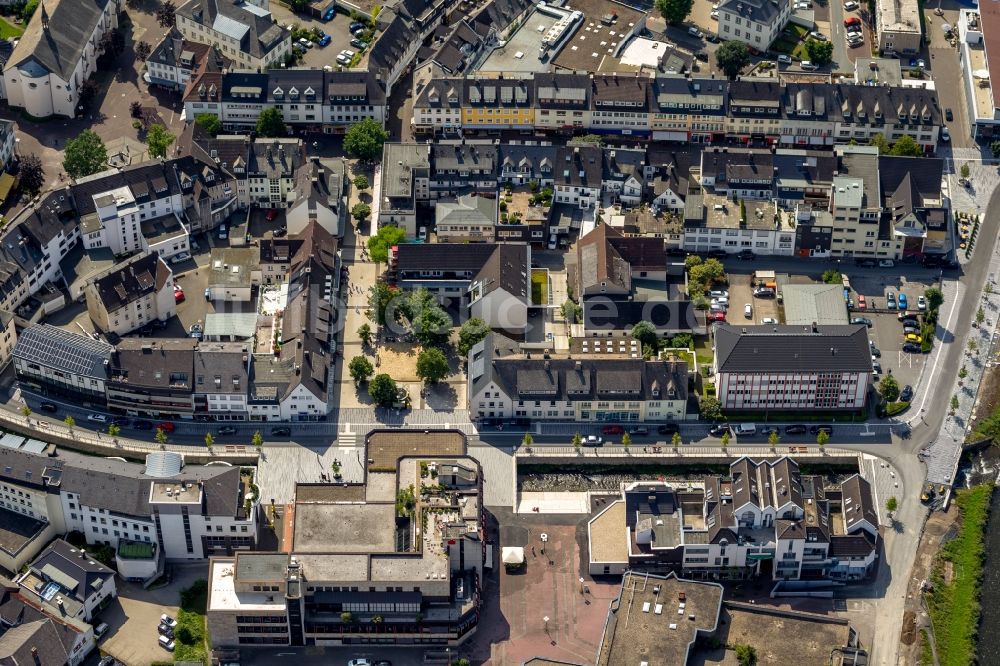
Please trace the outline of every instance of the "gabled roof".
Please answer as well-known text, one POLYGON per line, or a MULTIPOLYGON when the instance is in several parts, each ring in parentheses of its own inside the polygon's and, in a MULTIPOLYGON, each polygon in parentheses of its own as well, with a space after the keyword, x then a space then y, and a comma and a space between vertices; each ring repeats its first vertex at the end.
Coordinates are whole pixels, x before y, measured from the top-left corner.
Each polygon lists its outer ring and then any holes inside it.
POLYGON ((719 373, 746 373, 772 371, 783 372, 871 372, 872 366, 867 330, 864 325, 804 326, 739 326, 720 324, 715 326, 717 368, 719 373))
POLYGON ((528 293, 530 278, 530 247, 526 244, 503 243, 498 245, 473 280, 473 284, 482 284, 482 295, 486 295, 497 289, 502 289, 508 293, 523 300, 528 299, 528 293))
POLYGON ((109 0, 45 0, 34 14, 7 62, 6 67, 22 67, 33 69, 39 73, 46 71, 56 75, 64 81, 69 82, 90 41, 91 36, 105 10, 109 0), (48 27, 42 28, 44 14, 48 14, 48 27))
POLYGON ((103 379, 107 377, 107 369, 105 365, 110 359, 114 348, 106 342, 70 332, 48 324, 39 324, 24 329, 19 335, 12 356, 27 363, 36 363, 43 367, 58 368, 63 371, 83 376, 103 379))
POLYGON ((60 584, 63 588, 61 592, 63 596, 69 596, 80 602, 84 602, 107 581, 114 578, 115 572, 94 559, 83 550, 75 548, 62 539, 56 539, 45 548, 30 564, 31 570, 60 584))
POLYGON ((240 50, 258 59, 267 56, 283 39, 290 39, 283 27, 274 22, 270 12, 248 2, 225 0, 190 0, 176 9, 177 16, 184 16, 188 20, 225 35, 239 43, 240 50))
POLYGON ((171 279, 173 273, 157 252, 147 251, 140 254, 112 267, 104 273, 96 277, 93 284, 100 301, 108 312, 112 313, 150 294, 158 293, 171 279))
POLYGON ((666 254, 662 238, 626 237, 609 225, 601 224, 578 241, 577 246, 578 260, 576 281, 579 294, 604 282, 626 291, 631 290, 631 277, 633 272, 648 270, 666 270, 666 254))

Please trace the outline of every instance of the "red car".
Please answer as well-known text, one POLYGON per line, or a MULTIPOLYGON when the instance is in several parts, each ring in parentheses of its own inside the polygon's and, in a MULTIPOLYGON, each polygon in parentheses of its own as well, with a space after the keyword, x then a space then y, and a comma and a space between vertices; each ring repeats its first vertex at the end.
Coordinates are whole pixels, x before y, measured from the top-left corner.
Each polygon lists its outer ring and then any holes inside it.
POLYGON ((720 311, 718 312, 709 312, 707 319, 710 322, 726 322, 726 313, 720 311))
POLYGON ((867 307, 866 299, 864 295, 860 294, 859 293, 857 301, 857 306, 859 310, 865 310, 867 307))
POLYGON ((175 303, 180 303, 185 300, 185 296, 184 291, 180 287, 175 285, 174 291, 175 297, 175 303))
POLYGON ((861 25, 861 20, 857 17, 852 16, 844 20, 844 26, 849 27, 853 25, 861 25))
POLYGON ((269 209, 266 215, 266 221, 274 221, 278 216, 278 211, 274 209, 269 209))
POLYGON ((175 429, 175 425, 171 422, 162 422, 156 425, 156 429, 162 430, 167 433, 173 433, 175 429))
POLYGON ((602 434, 607 435, 615 435, 624 433, 624 428, 619 425, 607 425, 602 428, 602 434))

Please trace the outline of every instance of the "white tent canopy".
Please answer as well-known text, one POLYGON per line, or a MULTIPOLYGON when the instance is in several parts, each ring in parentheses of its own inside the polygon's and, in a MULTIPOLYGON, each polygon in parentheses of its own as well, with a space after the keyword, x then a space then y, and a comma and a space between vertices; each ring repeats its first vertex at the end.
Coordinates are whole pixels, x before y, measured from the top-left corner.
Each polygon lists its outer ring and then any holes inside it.
POLYGON ((981 79, 988 79, 990 76, 988 69, 977 69, 972 73, 974 78, 981 79))
POLYGON ((502 560, 505 565, 518 565, 523 564, 525 560, 524 553, 524 548, 520 547, 502 547, 502 560))

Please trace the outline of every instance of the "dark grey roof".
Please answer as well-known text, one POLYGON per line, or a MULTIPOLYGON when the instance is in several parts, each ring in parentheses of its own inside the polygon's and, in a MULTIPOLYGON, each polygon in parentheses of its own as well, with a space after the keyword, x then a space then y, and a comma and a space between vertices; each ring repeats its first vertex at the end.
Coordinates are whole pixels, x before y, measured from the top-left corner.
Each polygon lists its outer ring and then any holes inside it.
MULTIPOLYGON (((781 12, 780 5, 772 0, 723 0, 719 8, 720 12, 727 11, 742 17, 746 20, 769 25, 781 12)), ((778 0, 786 3, 790 0, 778 0)))
POLYGON ((530 277, 530 247, 526 244, 503 243, 496 246, 494 251, 475 277, 473 283, 482 283, 482 294, 486 295, 497 289, 501 289, 514 296, 527 300, 530 277))
POLYGON ((248 380, 247 368, 249 352, 247 346, 240 343, 201 342, 194 354, 194 373, 195 377, 194 392, 198 394, 232 394, 243 395, 247 394, 248 380))
POLYGON ((85 50, 90 44, 90 39, 107 5, 109 0, 45 0, 34 14, 8 61, 8 66, 31 67, 32 62, 66 81, 70 81, 73 73, 85 50), (48 13, 48 29, 42 28, 43 16, 48 13))
POLYGON ((793 372, 871 372, 872 368, 867 330, 864 325, 806 326, 740 326, 720 324, 715 327, 717 369, 719 373, 793 372))
POLYGON ((262 58, 272 51, 283 39, 290 39, 283 27, 275 23, 268 12, 253 11, 248 7, 254 7, 250 3, 228 0, 191 0, 176 9, 176 13, 195 23, 225 34, 238 42, 241 51, 257 58, 262 58))
POLYGON ((36 363, 44 367, 55 368, 87 377, 106 378, 107 374, 105 363, 110 360, 114 348, 106 342, 70 332, 47 324, 38 324, 23 330, 19 336, 13 352, 13 357, 31 363, 36 363))
POLYGON ((846 559, 856 559, 866 558, 876 547, 876 538, 867 532, 863 531, 853 535, 835 535, 830 538, 830 544, 828 553, 831 558, 846 559))
POLYGON ((12 557, 17 556, 25 546, 32 542, 48 524, 24 514, 10 510, 4 507, 0 507, 0 550, 12 557))
POLYGON ((110 382, 136 390, 145 388, 156 389, 176 389, 189 391, 193 389, 193 359, 199 342, 192 338, 167 338, 149 339, 128 337, 123 339, 118 343, 111 361, 110 382))
POLYGON ((159 292, 171 277, 172 272, 157 252, 147 251, 115 266, 94 280, 94 286, 101 301, 108 312, 114 312, 147 295, 159 292))
POLYGON ((590 145, 558 147, 553 172, 555 185, 578 186, 593 188, 599 188, 602 182, 603 166, 603 159, 601 147, 590 145))
POLYGON ((679 332, 688 331, 700 326, 692 301, 638 301, 627 297, 611 298, 601 295, 584 298, 584 328, 589 331, 598 330, 628 330, 638 322, 645 321, 650 323, 660 332, 679 332))
POLYGON ((888 195, 904 185, 912 189, 914 207, 922 207, 925 199, 941 200, 941 186, 945 161, 939 158, 886 156, 880 155, 878 159, 878 169, 882 192, 888 195))
MULTIPOLYGON (((63 666, 69 661, 74 641, 73 630, 37 612, 29 614, 36 619, 26 620, 22 619, 20 623, 0 634, 0 666, 12 666, 30 665, 37 666, 63 666)), ((33 608, 22 601, 19 605, 22 609, 33 608)))
POLYGON ((439 270, 451 272, 465 272, 478 273, 493 254, 497 245, 493 243, 484 243, 468 244, 456 243, 404 244, 398 245, 395 262, 392 266, 403 279, 409 274, 429 270, 439 270))
POLYGON ((856 473, 841 484, 842 494, 841 510, 844 516, 846 528, 849 533, 854 531, 856 525, 863 520, 869 522, 873 528, 878 529, 879 522, 873 499, 871 484, 865 479, 856 473))
POLYGON ((76 587, 63 586, 62 594, 71 596, 82 603, 104 583, 113 578, 116 573, 94 559, 81 549, 77 549, 62 539, 56 539, 45 548, 30 564, 31 569, 35 572, 51 578, 62 585, 71 581, 78 583, 76 587), (51 572, 58 572, 59 576, 53 576, 51 572))

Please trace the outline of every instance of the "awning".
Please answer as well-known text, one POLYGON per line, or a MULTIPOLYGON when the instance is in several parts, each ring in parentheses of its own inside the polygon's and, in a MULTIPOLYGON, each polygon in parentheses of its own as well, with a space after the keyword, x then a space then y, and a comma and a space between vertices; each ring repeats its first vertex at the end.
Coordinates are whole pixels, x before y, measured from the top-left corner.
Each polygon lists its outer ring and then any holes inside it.
POLYGON ((518 565, 523 564, 525 560, 524 555, 524 549, 521 547, 502 547, 502 560, 505 565, 518 565))
POLYGON ((763 554, 748 554, 746 557, 747 560, 756 561, 769 560, 774 558, 774 555, 769 553, 765 553, 763 554))

